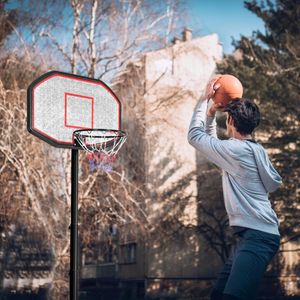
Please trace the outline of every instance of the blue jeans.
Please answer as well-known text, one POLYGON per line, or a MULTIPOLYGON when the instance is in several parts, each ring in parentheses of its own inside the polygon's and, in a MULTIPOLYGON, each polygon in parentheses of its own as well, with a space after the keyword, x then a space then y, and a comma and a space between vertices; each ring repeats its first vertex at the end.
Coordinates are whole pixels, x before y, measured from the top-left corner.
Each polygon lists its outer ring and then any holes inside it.
POLYGON ((225 264, 223 269, 219 274, 211 298, 212 300, 219 299, 232 299, 251 300, 255 299, 258 288, 268 265, 278 250, 280 243, 280 236, 252 229, 246 229, 238 234, 239 236, 239 240, 225 264))

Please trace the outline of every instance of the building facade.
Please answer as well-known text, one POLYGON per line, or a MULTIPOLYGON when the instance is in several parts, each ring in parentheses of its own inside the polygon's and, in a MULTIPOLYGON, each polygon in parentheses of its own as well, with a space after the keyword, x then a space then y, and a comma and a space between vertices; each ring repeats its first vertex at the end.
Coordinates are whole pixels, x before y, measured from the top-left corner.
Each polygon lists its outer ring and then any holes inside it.
MULTIPOLYGON (((193 39, 189 29, 184 29, 181 40, 177 38, 170 47, 147 53, 139 59, 130 63, 115 81, 113 88, 123 104, 123 127, 128 133, 128 143, 134 150, 134 164, 126 166, 127 177, 133 178, 137 167, 141 169, 140 174, 143 178, 147 191, 145 205, 148 221, 154 225, 148 237, 142 239, 138 234, 128 237, 130 225, 118 229, 118 233, 114 238, 118 259, 98 266, 84 266, 82 275, 84 285, 96 277, 110 283, 115 282, 115 289, 124 294, 124 284, 128 283, 128 293, 135 293, 150 298, 175 296, 198 286, 199 290, 190 291, 191 295, 209 287, 206 282, 214 277, 221 261, 216 253, 209 251, 206 242, 198 231, 198 225, 204 220, 199 209, 199 201, 201 201, 201 188, 205 188, 205 178, 199 179, 199 171, 208 172, 207 162, 196 154, 195 149, 187 142, 187 133, 193 110, 209 79, 216 71, 216 63, 222 59, 222 48, 216 34, 193 39)), ((216 182, 220 183, 220 176, 216 172, 216 182)))

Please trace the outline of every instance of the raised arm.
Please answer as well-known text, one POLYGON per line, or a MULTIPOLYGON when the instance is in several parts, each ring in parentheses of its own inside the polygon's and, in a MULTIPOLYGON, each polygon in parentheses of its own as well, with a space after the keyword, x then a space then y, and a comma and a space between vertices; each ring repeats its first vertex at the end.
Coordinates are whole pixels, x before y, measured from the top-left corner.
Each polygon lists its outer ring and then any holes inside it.
MULTIPOLYGON (((229 141, 223 141, 218 139, 216 133, 216 126, 215 113, 218 108, 216 105, 211 106, 207 112, 207 100, 200 100, 195 109, 190 125, 188 135, 188 139, 189 143, 205 156, 208 160, 212 162, 229 173, 235 174, 237 170, 236 163, 233 158, 230 151, 229 141)), ((208 85, 206 92, 206 97, 212 97, 213 93, 213 83, 211 84, 212 80, 208 85)), ((216 89, 219 87, 215 87, 215 91, 216 89)))
POLYGON ((197 105, 190 124, 188 135, 188 139, 189 143, 205 156, 209 160, 222 169, 231 174, 235 174, 237 170, 236 162, 234 161, 233 156, 230 151, 229 141, 224 141, 217 138, 208 134, 205 130, 206 125, 206 119, 207 101, 199 101, 198 105, 197 105))
POLYGON ((208 103, 207 115, 206 116, 205 132, 209 135, 217 138, 217 125, 216 120, 215 113, 213 110, 213 102, 211 99, 208 103))

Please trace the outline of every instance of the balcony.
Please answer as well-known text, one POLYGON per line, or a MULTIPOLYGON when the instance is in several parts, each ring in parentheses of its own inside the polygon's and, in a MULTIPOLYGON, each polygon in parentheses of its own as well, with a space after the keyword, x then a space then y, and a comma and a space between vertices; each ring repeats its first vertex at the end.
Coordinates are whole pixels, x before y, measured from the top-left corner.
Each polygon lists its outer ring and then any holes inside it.
POLYGON ((114 279, 117 277, 118 269, 118 265, 115 263, 102 263, 104 264, 96 265, 86 265, 82 267, 81 272, 81 279, 114 279))

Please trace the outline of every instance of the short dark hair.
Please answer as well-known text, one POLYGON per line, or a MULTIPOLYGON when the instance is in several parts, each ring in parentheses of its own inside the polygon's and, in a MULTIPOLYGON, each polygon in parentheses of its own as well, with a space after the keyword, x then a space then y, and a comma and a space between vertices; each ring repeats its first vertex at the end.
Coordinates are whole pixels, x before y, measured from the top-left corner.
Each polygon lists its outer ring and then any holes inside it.
POLYGON ((255 128, 259 125, 260 121, 260 112, 258 106, 252 101, 248 99, 243 98, 235 99, 227 104, 224 109, 224 112, 228 112, 229 116, 233 119, 234 126, 239 133, 244 135, 252 133, 255 128))

